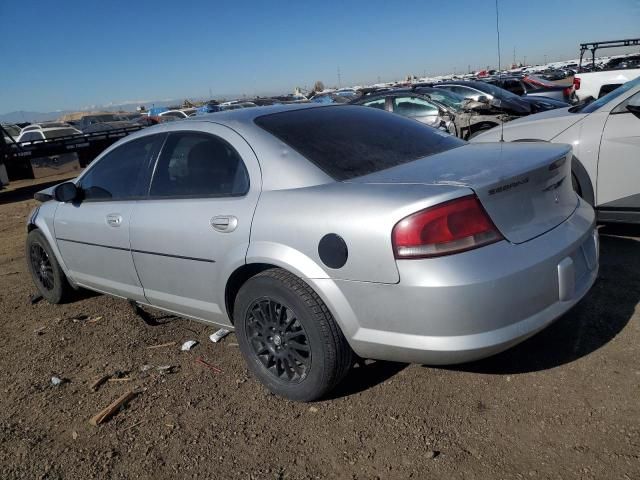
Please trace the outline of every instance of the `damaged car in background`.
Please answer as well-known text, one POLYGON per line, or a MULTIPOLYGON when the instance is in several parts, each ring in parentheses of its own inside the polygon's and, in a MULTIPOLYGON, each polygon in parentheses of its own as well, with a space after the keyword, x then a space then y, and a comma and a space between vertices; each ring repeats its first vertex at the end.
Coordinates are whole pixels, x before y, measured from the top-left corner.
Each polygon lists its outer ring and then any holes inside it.
POLYGON ((240 350, 251 372, 272 392, 292 400, 309 401, 322 397, 338 384, 358 357, 435 365, 467 362, 503 351, 544 329, 575 305, 590 290, 598 271, 598 240, 593 209, 572 190, 570 180, 571 146, 529 143, 471 144, 414 120, 377 109, 350 105, 322 106, 305 104, 233 110, 151 127, 129 135, 105 151, 78 178, 38 193, 43 203, 29 217, 26 250, 29 271, 40 293, 51 303, 64 302, 75 288, 83 287, 235 331, 240 350))
POLYGON ((508 102, 499 105, 497 101, 492 102, 481 96, 477 98, 466 98, 452 91, 442 88, 436 88, 430 84, 418 84, 410 88, 382 89, 368 89, 364 91, 362 96, 351 102, 353 104, 381 109, 412 118, 428 125, 439 129, 466 140, 472 138, 482 132, 515 118, 527 111, 526 106, 513 105, 508 102))

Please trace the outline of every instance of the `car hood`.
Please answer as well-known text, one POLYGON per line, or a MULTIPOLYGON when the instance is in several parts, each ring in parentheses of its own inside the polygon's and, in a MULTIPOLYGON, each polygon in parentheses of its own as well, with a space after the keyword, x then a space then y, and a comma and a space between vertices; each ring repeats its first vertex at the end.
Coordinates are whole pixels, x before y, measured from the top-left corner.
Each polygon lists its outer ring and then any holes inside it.
POLYGON ((527 140, 539 140, 550 141, 568 128, 583 119, 587 114, 569 112, 568 107, 543 112, 514 120, 503 125, 503 127, 497 127, 470 140, 472 143, 485 142, 494 142, 499 140, 501 135, 501 128, 504 128, 504 141, 527 140))

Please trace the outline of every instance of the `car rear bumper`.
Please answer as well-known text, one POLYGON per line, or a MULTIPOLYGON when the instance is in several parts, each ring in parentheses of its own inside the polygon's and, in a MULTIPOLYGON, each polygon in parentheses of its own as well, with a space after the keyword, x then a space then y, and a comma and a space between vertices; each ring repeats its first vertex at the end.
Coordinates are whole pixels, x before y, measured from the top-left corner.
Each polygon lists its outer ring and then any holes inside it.
POLYGON ((504 350, 520 342, 551 324, 580 300, 594 283, 598 272, 598 238, 592 208, 580 199, 580 204, 571 217, 547 233, 519 245, 504 241, 457 255, 421 260, 399 260, 400 283, 392 285, 360 282, 334 281, 346 302, 336 302, 334 310, 354 351, 364 358, 428 364, 455 364, 483 358, 504 350))

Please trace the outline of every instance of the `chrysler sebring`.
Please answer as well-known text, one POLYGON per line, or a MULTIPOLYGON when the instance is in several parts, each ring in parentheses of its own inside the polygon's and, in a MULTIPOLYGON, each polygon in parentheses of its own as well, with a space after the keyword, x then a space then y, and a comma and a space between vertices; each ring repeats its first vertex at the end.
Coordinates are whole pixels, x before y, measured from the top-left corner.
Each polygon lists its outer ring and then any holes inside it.
POLYGON ((101 154, 78 178, 37 194, 42 203, 29 217, 26 250, 29 268, 37 288, 50 303, 62 303, 75 288, 84 287, 196 320, 235 329, 241 351, 252 373, 273 392, 294 400, 309 401, 324 395, 340 381, 357 357, 428 364, 451 364, 479 359, 507 349, 549 325, 582 298, 593 284, 598 270, 598 241, 592 208, 572 191, 571 152, 569 145, 492 143, 473 145, 408 118, 366 107, 290 105, 228 111, 151 127, 126 137, 101 154))

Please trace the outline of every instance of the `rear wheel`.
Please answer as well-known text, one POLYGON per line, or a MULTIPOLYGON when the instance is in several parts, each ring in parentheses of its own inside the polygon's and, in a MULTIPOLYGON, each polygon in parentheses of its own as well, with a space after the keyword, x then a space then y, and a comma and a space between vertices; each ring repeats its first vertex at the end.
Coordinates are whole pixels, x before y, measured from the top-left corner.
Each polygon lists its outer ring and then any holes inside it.
POLYGON ((28 235, 26 245, 26 255, 28 267, 34 282, 39 292, 49 303, 56 304, 61 303, 68 297, 72 290, 67 280, 65 275, 55 257, 48 242, 42 233, 37 229, 31 231, 28 235))
POLYGON ((326 306, 310 286, 294 275, 282 269, 271 269, 260 273, 247 281, 240 290, 235 301, 234 318, 239 347, 252 373, 273 393, 297 401, 311 401, 321 397, 331 390, 347 373, 353 361, 353 354, 341 331, 326 306))

